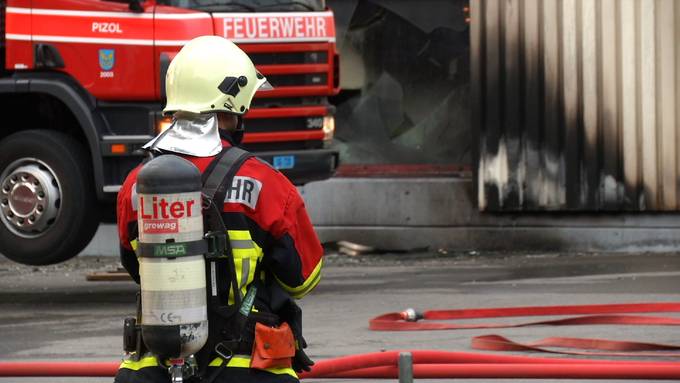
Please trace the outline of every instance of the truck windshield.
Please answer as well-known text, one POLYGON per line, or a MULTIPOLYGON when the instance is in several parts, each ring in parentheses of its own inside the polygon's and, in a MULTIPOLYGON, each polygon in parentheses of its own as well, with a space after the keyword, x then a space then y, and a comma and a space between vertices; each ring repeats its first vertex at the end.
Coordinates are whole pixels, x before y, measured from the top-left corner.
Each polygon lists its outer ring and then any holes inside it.
POLYGON ((162 0, 157 3, 171 6, 198 10, 210 12, 276 12, 299 11, 322 11, 325 7, 325 0, 162 0))

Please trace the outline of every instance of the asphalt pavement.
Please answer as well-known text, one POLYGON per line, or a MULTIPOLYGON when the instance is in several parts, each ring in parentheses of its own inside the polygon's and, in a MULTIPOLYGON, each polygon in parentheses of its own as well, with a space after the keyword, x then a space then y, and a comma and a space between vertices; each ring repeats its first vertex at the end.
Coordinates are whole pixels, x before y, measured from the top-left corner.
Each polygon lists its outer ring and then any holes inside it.
MULTIPOLYGON (((471 351, 470 340, 473 336, 495 333, 520 341, 533 341, 549 336, 584 337, 680 344, 680 332, 677 328, 658 326, 584 326, 538 327, 508 329, 404 332, 373 332, 368 330, 368 320, 377 315, 412 307, 420 310, 540 305, 589 304, 680 301, 680 254, 641 254, 471 253, 449 253, 441 252, 366 255, 353 257, 332 253, 327 255, 321 284, 303 301, 305 336, 309 344, 308 352, 313 359, 322 359, 351 354, 400 349, 425 349, 471 351)), ((86 282, 87 273, 115 270, 118 266, 116 257, 81 256, 60 265, 41 267, 21 266, 0 256, 0 361, 57 360, 80 361, 119 361, 122 354, 122 319, 133 314, 136 286, 132 281, 106 282, 86 282)), ((106 382, 112 379, 36 379, 0 378, 0 382, 106 382)))

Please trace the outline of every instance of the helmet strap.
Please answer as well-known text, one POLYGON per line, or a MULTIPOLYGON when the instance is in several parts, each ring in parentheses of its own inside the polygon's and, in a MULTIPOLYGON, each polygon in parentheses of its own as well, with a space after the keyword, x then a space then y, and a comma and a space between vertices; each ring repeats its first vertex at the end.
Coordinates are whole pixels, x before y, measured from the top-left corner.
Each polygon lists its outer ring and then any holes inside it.
POLYGON ((240 145, 243 139, 245 128, 243 118, 240 114, 237 117, 238 122, 235 130, 231 135, 235 145, 240 145))

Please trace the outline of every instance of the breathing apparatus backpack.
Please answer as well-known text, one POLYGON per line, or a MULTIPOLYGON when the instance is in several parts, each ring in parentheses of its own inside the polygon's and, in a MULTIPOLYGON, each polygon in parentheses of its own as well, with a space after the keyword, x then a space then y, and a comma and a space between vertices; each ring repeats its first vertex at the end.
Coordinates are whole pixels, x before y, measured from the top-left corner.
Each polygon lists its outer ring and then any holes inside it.
POLYGON ((256 292, 253 286, 241 300, 235 273, 233 256, 221 214, 222 207, 220 201, 224 201, 227 188, 238 169, 251 155, 242 149, 232 147, 222 152, 203 176, 194 164, 176 155, 166 154, 153 158, 142 167, 137 178, 138 212, 138 243, 136 251, 138 257, 141 293, 138 300, 138 318, 125 321, 125 350, 139 357, 147 350, 162 360, 170 360, 170 372, 174 381, 182 381, 182 376, 196 374, 196 368, 208 364, 199 357, 200 366, 187 366, 184 360, 202 350, 206 357, 214 350, 227 362, 241 339, 240 335, 252 308, 256 292), (234 334, 227 334, 217 324, 230 321, 234 334), (208 308, 222 318, 209 322, 208 308), (225 304, 223 297, 228 296, 232 288, 233 304, 225 304), (224 335, 230 335, 231 344, 224 340, 224 335), (206 289, 206 280, 211 281, 211 289, 206 289), (224 280, 229 281, 225 292, 224 280), (229 275, 220 275, 226 270, 229 275))
MULTIPOLYGON (((215 369, 210 377, 205 377, 208 365, 218 355, 224 368, 234 354, 251 354, 255 349, 255 327, 264 328, 260 334, 270 335, 290 345, 293 354, 286 356, 296 371, 307 370, 313 363, 302 350, 306 347, 301 328, 301 311, 290 296, 274 282, 263 286, 259 280, 254 281, 242 297, 227 229, 222 217, 222 203, 237 171, 252 154, 236 147, 230 147, 220 153, 202 175, 192 163, 180 157, 170 154, 161 155, 146 163, 138 175, 137 188, 139 201, 138 216, 139 235, 138 258, 140 262, 141 295, 138 301, 138 318, 125 320, 125 350, 138 358, 148 351, 171 364, 169 370, 173 382, 182 382, 184 378, 200 377, 202 382, 209 383, 217 376, 222 368, 215 369), (272 312, 251 312, 259 283, 268 293, 272 312)), ((260 367, 265 369, 272 360, 264 360, 260 367)), ((260 275, 259 264, 254 275, 260 275)), ((258 361, 255 351, 252 362, 258 361)))

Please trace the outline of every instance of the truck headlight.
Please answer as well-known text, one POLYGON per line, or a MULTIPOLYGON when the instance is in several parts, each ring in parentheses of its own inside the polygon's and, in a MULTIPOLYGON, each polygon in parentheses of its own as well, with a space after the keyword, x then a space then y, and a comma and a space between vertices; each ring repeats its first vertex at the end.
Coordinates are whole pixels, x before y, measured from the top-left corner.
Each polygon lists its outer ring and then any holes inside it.
POLYGON ((156 135, 157 135, 168 129, 171 125, 173 121, 172 117, 168 116, 164 117, 157 120, 155 130, 156 135))
POLYGON ((323 118, 323 122, 322 129, 324 133, 324 137, 323 139, 324 141, 328 141, 332 140, 334 135, 335 129, 335 121, 333 116, 326 116, 323 118))

